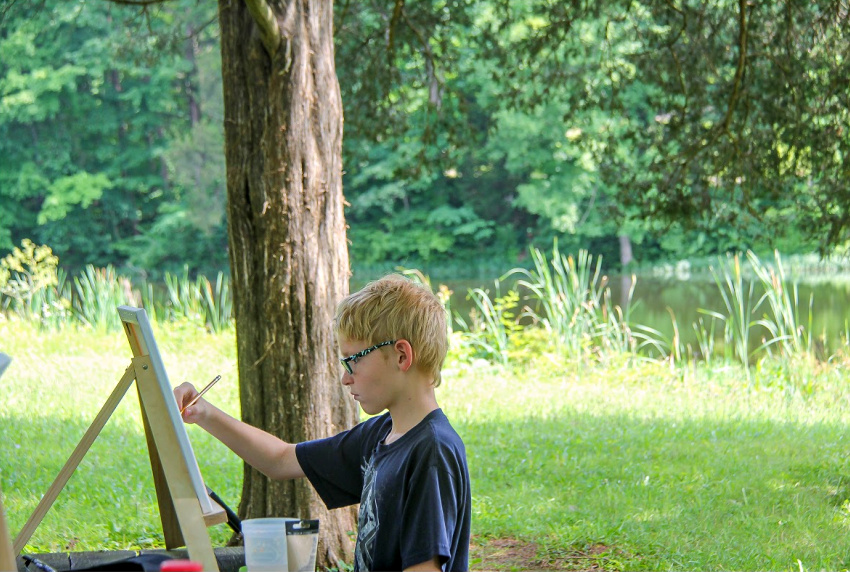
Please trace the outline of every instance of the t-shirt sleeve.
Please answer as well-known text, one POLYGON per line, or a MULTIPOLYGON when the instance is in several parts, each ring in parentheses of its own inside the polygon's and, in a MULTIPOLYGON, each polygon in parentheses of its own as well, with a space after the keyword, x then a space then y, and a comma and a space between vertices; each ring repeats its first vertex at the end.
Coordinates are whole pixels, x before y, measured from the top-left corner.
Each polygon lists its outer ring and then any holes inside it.
POLYGON ((422 467, 410 482, 410 489, 403 507, 401 540, 402 562, 404 568, 439 557, 442 566, 450 557, 452 541, 458 519, 458 512, 462 501, 458 496, 460 492, 456 465, 451 454, 447 454, 438 447, 433 453, 427 466, 422 467))
POLYGON ((364 446, 368 431, 363 422, 353 428, 332 437, 300 443, 296 445, 296 457, 306 476, 325 504, 330 509, 351 505, 359 502, 363 485, 363 474, 361 468, 364 446))

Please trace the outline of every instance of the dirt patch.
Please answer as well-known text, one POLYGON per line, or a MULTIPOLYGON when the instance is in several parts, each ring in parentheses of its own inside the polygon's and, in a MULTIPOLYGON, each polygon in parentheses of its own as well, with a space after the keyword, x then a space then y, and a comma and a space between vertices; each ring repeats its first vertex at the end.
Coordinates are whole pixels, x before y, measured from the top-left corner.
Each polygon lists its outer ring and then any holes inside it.
POLYGON ((610 561, 611 554, 618 552, 610 547, 600 544, 589 546, 581 550, 544 549, 535 543, 508 537, 492 539, 473 537, 470 546, 470 571, 500 571, 561 570, 575 572, 609 570, 619 568, 610 561))

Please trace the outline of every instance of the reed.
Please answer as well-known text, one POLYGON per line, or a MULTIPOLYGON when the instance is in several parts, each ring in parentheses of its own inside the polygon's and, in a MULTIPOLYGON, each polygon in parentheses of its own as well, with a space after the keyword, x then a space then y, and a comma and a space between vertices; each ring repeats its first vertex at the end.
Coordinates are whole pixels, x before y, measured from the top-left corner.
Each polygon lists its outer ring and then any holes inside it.
POLYGON ((699 310, 711 319, 707 327, 703 318, 699 318, 693 325, 697 341, 696 353, 691 357, 694 359, 701 359, 707 365, 711 365, 716 351, 716 325, 719 321, 723 321, 723 317, 714 312, 703 310, 699 310))
POLYGON ((232 296, 229 278, 222 272, 217 273, 215 284, 201 274, 193 281, 189 276, 188 266, 181 277, 167 272, 165 276, 166 290, 166 299, 162 312, 167 320, 184 320, 204 327, 210 331, 218 333, 232 325, 232 296))
POLYGON ((727 254, 726 258, 718 257, 718 268, 712 266, 710 269, 725 305, 727 314, 714 313, 714 316, 724 321, 724 336, 725 348, 731 349, 732 355, 727 357, 738 360, 745 369, 748 382, 750 381, 750 374, 749 369, 750 361, 749 342, 751 329, 757 322, 751 318, 757 305, 754 301, 754 284, 751 280, 745 287, 739 254, 727 254))
POLYGON ((625 354, 631 354, 635 352, 637 347, 637 341, 631 326, 630 316, 631 302, 636 282, 635 276, 633 274, 631 287, 628 296, 629 303, 627 303, 625 311, 621 306, 612 304, 610 290, 605 290, 602 309, 603 319, 599 334, 600 345, 604 353, 625 354))
POLYGON ((40 288, 31 289, 28 295, 22 298, 13 299, 7 298, 4 302, 13 302, 10 309, 20 318, 34 322, 42 329, 60 329, 72 317, 71 298, 71 291, 70 284, 67 279, 67 274, 62 268, 57 271, 55 284, 48 285, 40 288))
MULTIPOLYGON (((751 266, 765 291, 755 306, 760 307, 765 301, 770 312, 756 322, 766 329, 770 336, 760 347, 765 348, 776 345, 782 354, 788 356, 812 352, 811 321, 808 330, 799 324, 799 304, 798 287, 795 282, 789 289, 781 258, 778 251, 774 251, 775 269, 764 264, 751 250, 746 253, 751 266)), ((809 316, 811 320, 813 299, 810 295, 809 306, 809 316)))
POLYGON ((203 306, 201 289, 197 281, 190 280, 188 266, 185 266, 182 277, 168 272, 164 276, 167 291, 166 310, 167 319, 174 320, 184 319, 193 322, 204 321, 205 311, 203 306))
POLYGON ((659 330, 642 324, 632 324, 634 338, 640 342, 636 344, 635 350, 651 359, 659 359, 667 362, 671 368, 683 362, 685 349, 682 343, 677 320, 673 311, 668 306, 667 310, 671 317, 672 335, 667 336, 659 330))
POLYGON ((71 283, 69 282, 67 272, 60 268, 57 273, 57 281, 55 285, 44 290, 40 302, 40 311, 38 319, 41 327, 49 329, 58 329, 64 326, 72 315, 71 292, 71 283))
POLYGON ((162 305, 158 300, 154 290, 154 286, 150 283, 146 283, 142 292, 142 304, 151 322, 155 322, 158 321, 159 312, 162 305))
POLYGON ((83 273, 79 276, 74 278, 74 285, 75 295, 73 301, 74 314, 81 323, 98 331, 106 332, 121 329, 121 324, 116 308, 121 305, 135 303, 131 285, 126 278, 119 278, 114 268, 110 265, 104 268, 96 268, 92 265, 87 265, 83 273))
POLYGON ((601 274, 601 258, 597 257, 594 265, 593 256, 581 249, 576 258, 559 253, 556 240, 550 260, 539 249, 531 248, 534 269, 514 268, 506 276, 518 275, 524 277, 517 280, 517 285, 529 291, 528 298, 534 302, 534 307, 527 307, 524 314, 542 325, 551 332, 567 353, 575 357, 582 357, 589 346, 605 329, 603 311, 607 278, 601 274))
POLYGON ((517 305, 520 296, 513 290, 504 296, 500 296, 500 280, 495 280, 495 298, 491 299, 489 293, 481 288, 469 289, 468 295, 475 305, 476 311, 470 314, 470 321, 469 325, 460 315, 454 318, 466 333, 465 340, 475 351, 476 356, 492 362, 506 365, 509 361, 509 347, 511 333, 520 327, 516 321, 516 316, 512 311, 517 305))
MULTIPOLYGON (((674 335, 674 340, 666 340, 661 332, 648 326, 635 323, 630 315, 635 306, 633 302, 635 288, 637 284, 637 277, 633 274, 624 304, 620 305, 612 303, 610 288, 604 288, 601 308, 601 319, 597 324, 596 332, 593 338, 594 343, 599 349, 598 356, 606 361, 615 356, 626 356, 626 365, 632 365, 636 361, 651 360, 659 358, 668 358, 678 362, 674 355, 679 353, 674 349, 678 340, 678 335, 674 335)), ((674 320, 674 332, 678 331, 674 320)))
POLYGON ((214 288, 206 277, 200 275, 197 280, 201 295, 201 305, 207 328, 214 333, 218 333, 231 326, 232 312, 232 300, 229 279, 223 272, 218 272, 214 288))

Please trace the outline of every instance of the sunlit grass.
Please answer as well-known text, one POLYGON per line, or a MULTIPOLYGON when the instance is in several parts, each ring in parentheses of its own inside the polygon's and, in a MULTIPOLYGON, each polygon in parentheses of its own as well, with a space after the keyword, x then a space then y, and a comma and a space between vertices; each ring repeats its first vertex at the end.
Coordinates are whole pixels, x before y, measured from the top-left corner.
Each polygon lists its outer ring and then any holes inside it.
MULTIPOLYGON (((467 444, 474 486, 474 521, 476 534, 517 537, 538 543, 553 558, 569 549, 602 544, 620 549, 620 567, 627 569, 763 570, 797 569, 797 558, 810 569, 836 569, 848 566, 846 510, 841 507, 850 492, 850 463, 846 446, 847 406, 783 391, 751 391, 744 382, 724 376, 682 382, 649 363, 626 379, 604 370, 583 373, 534 371, 518 376, 482 373, 449 380, 445 398, 467 444)), ((836 385, 828 391, 838 391, 846 405, 847 391, 836 385)))
MULTIPOLYGON (((438 399, 466 442, 473 487, 473 533, 482 542, 507 536, 538 544, 540 561, 559 561, 590 546, 608 547, 595 564, 609 569, 744 570, 835 570, 850 567, 850 511, 850 449, 847 442, 850 399, 845 362, 761 361, 753 368, 751 384, 738 364, 672 370, 667 363, 610 358, 605 365, 563 365, 554 354, 538 353, 514 369, 477 362, 448 361, 438 399)), ((0 323, 0 349, 15 359, 0 381, 0 480, 12 535, 21 528, 127 366, 130 355, 122 333, 96 334, 84 331, 44 332, 21 323, 0 323)), ((131 390, 30 542, 27 551, 88 550, 162 546, 162 537, 135 392, 131 390)), ((172 385, 188 379, 202 384, 219 372, 224 377, 208 397, 233 415, 239 414, 234 333, 212 335, 197 326, 171 324, 154 328, 172 385)), ((205 481, 235 509, 241 484, 241 464, 228 450, 195 427, 188 429, 205 481)), ((210 529, 215 545, 223 545, 231 534, 225 524, 210 529)))

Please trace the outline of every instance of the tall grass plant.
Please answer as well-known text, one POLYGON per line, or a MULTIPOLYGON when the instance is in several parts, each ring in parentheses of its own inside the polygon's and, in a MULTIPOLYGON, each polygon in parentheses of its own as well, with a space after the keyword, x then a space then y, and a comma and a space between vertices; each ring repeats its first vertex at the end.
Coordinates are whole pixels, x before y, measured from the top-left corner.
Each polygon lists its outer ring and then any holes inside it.
POLYGON ((84 327, 100 331, 116 331, 121 327, 116 308, 121 305, 143 306, 152 322, 185 321, 202 326, 215 333, 231 328, 233 303, 229 277, 220 271, 213 283, 203 275, 190 279, 187 267, 182 276, 166 273, 164 290, 148 282, 136 288, 127 277, 120 276, 114 267, 99 268, 88 264, 79 275, 69 279, 64 270, 58 267, 58 260, 47 247, 37 247, 30 241, 24 241, 23 248, 16 250, 0 262, 0 318, 37 323, 42 328, 84 327))
POLYGON ((551 258, 547 259, 544 253, 535 247, 530 250, 534 269, 514 268, 505 277, 519 276, 516 284, 527 291, 530 303, 523 314, 553 333, 554 339, 561 344, 567 355, 579 359, 585 354, 593 339, 604 332, 603 301, 608 299, 604 294, 606 278, 601 275, 601 261, 598 257, 594 265, 593 255, 581 250, 576 257, 561 254, 555 242, 551 258))
POLYGON ((797 283, 788 285, 780 253, 774 252, 775 269, 764 264, 752 251, 748 251, 747 255, 751 265, 763 288, 764 292, 756 307, 766 305, 770 313, 757 322, 769 332, 770 338, 765 342, 766 346, 777 344, 784 355, 792 355, 804 353, 811 353, 812 347, 811 324, 813 297, 809 301, 809 326, 807 330, 800 324, 799 299, 797 283))
POLYGON ((744 371, 749 372, 750 358, 749 343, 751 329, 756 322, 752 317, 756 305, 753 282, 745 282, 743 275, 739 254, 727 254, 726 258, 718 257, 718 267, 711 267, 711 271, 722 297, 727 313, 709 312, 711 316, 724 322, 724 346, 727 350, 731 350, 731 357, 737 358, 743 367, 744 371))
POLYGON ((136 304, 130 289, 129 280, 118 276, 114 267, 96 268, 92 265, 88 265, 80 276, 74 278, 74 285, 76 294, 73 305, 75 314, 82 324, 99 331, 118 331, 121 327, 121 322, 116 310, 119 305, 136 304))
POLYGON ((469 323, 459 315, 454 316, 455 321, 462 329, 465 334, 461 339, 476 350, 475 355, 486 360, 504 365, 508 363, 511 340, 511 336, 522 328, 518 325, 518 318, 514 312, 520 296, 513 289, 504 296, 500 295, 500 281, 496 280, 494 284, 495 288, 495 296, 492 300, 489 292, 481 288, 469 289, 468 296, 475 305, 475 310, 471 314, 469 323))

